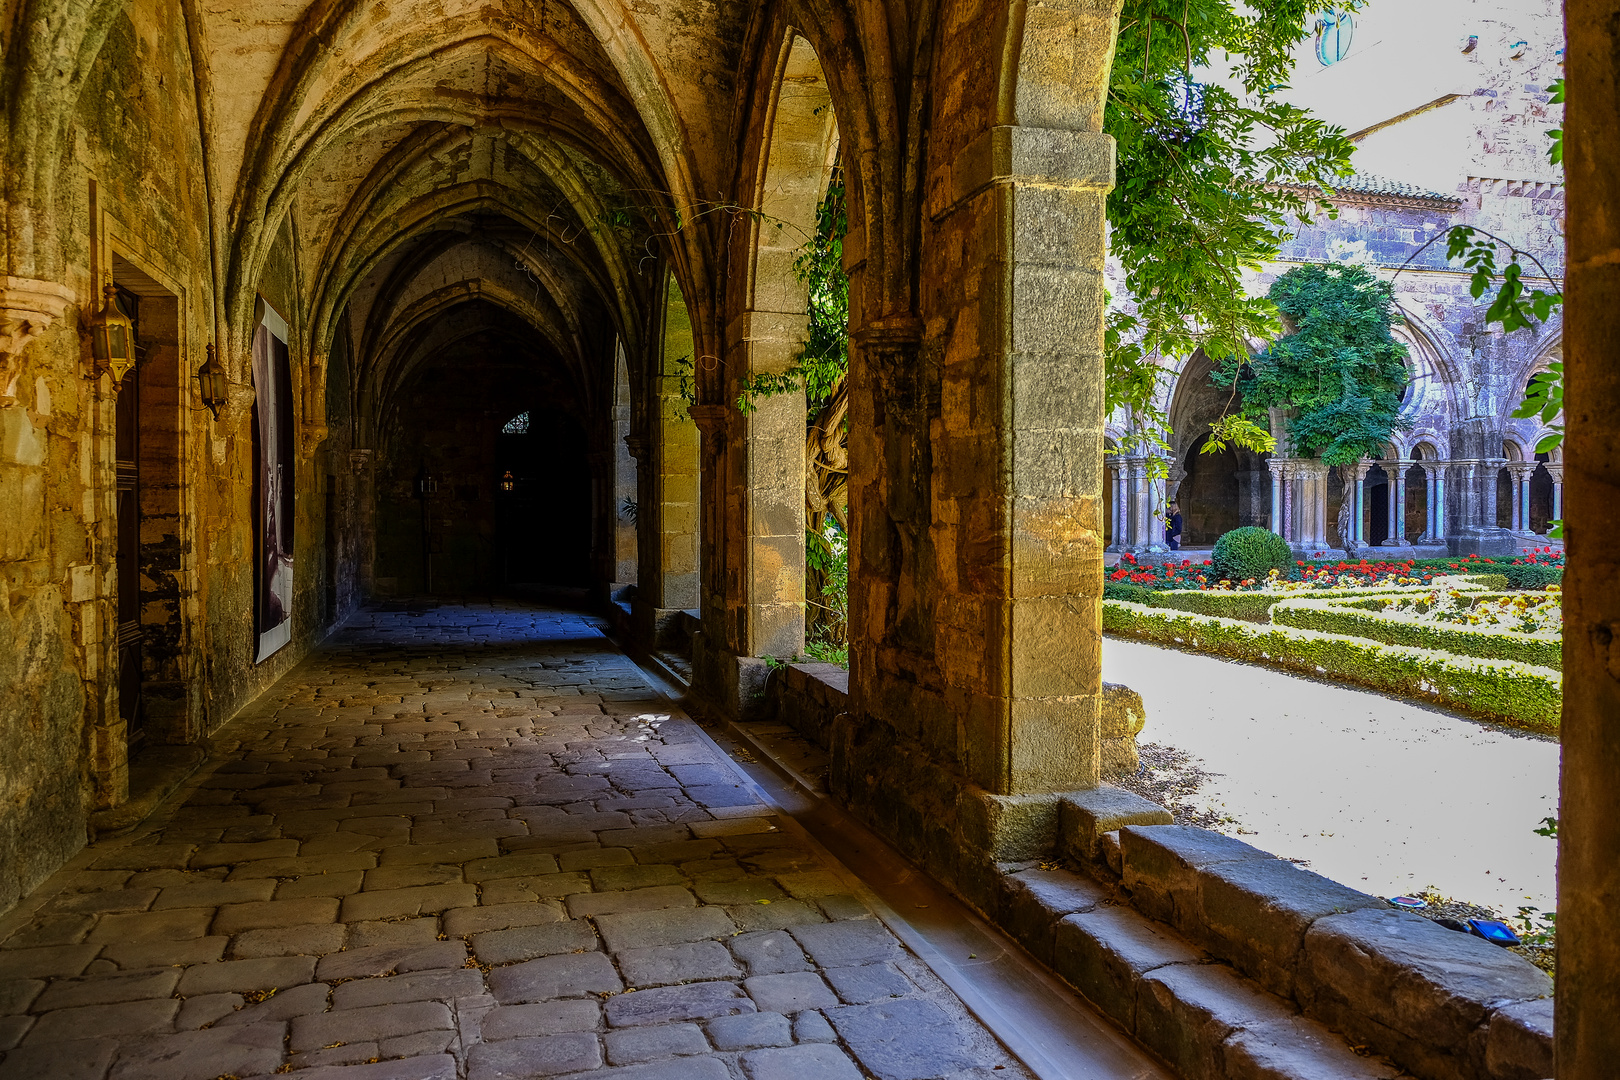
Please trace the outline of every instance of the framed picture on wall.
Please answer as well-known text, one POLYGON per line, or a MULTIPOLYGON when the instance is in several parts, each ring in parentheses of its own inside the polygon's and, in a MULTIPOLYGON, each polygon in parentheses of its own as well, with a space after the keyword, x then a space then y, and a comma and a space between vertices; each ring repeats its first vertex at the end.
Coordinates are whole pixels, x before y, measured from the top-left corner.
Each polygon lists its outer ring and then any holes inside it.
POLYGON ((252 375, 255 392, 252 432, 255 464, 253 500, 258 551, 255 563, 255 663, 264 660, 290 641, 293 598, 294 485, 294 424, 287 322, 261 299, 252 344, 252 375))

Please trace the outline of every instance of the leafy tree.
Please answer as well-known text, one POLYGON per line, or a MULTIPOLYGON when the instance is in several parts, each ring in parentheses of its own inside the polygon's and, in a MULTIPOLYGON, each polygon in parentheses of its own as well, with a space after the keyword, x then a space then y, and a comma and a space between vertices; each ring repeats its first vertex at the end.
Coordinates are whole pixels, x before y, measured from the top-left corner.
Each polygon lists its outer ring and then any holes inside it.
MULTIPOLYGON (((1246 363, 1234 359, 1217 368, 1213 378, 1236 386, 1245 412, 1259 418, 1275 407, 1286 410, 1286 431, 1294 454, 1313 456, 1341 468, 1382 451, 1396 429, 1411 426, 1401 415, 1401 391, 1408 379, 1405 347, 1394 340, 1390 331, 1397 319, 1391 286, 1360 265, 1323 264, 1295 267, 1276 279, 1268 294, 1284 318, 1289 332, 1246 363)), ((1343 501, 1337 527, 1342 543, 1348 545, 1350 500, 1343 501)))
POLYGON ((1401 417, 1401 391, 1408 381, 1404 348, 1389 332, 1397 320, 1391 287, 1363 267, 1345 264, 1312 264, 1293 268, 1275 280, 1268 294, 1288 323, 1289 332, 1247 362, 1232 360, 1217 368, 1214 377, 1226 384, 1235 381, 1246 413, 1258 418, 1274 407, 1290 410, 1286 430, 1295 453, 1316 456, 1331 465, 1351 464, 1386 447, 1394 431, 1411 425, 1401 417))
MULTIPOLYGON (((1290 220, 1303 220, 1314 208, 1329 211, 1334 181, 1349 174, 1352 145, 1343 131, 1284 101, 1298 45, 1315 31, 1321 0, 1265 0, 1241 6, 1226 0, 1125 0, 1103 127, 1118 143, 1116 186, 1108 201, 1112 253, 1124 269, 1130 303, 1113 305, 1107 323, 1107 406, 1130 408, 1137 418, 1138 438, 1152 442, 1165 420, 1151 402, 1159 376, 1156 356, 1186 356, 1201 347, 1211 357, 1244 357, 1251 341, 1272 339, 1281 329, 1272 300, 1247 294, 1241 276, 1278 256, 1290 220), (1230 73, 1221 83, 1197 81, 1202 73, 1224 65, 1230 73)), ((1219 453, 1230 440, 1254 450, 1272 449, 1266 432, 1237 412, 1220 419, 1204 450, 1219 453)), ((1339 10, 1357 10, 1360 0, 1337 4, 1339 10)))

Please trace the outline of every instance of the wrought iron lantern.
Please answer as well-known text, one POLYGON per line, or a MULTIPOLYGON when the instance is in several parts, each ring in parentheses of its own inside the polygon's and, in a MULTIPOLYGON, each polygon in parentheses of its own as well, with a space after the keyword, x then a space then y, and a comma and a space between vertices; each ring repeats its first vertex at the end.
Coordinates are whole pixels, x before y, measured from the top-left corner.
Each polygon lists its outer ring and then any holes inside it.
POLYGON ((207 358, 197 374, 202 402, 210 411, 214 419, 218 421, 220 409, 226 404, 228 396, 228 380, 225 370, 217 361, 216 348, 214 344, 208 344, 206 352, 207 358))
POLYGON ((91 339, 92 365, 91 378, 98 378, 103 374, 111 375, 114 392, 118 390, 129 371, 133 369, 137 361, 133 323, 122 311, 117 299, 117 287, 109 281, 103 288, 105 300, 103 309, 89 320, 88 329, 91 339))
POLYGON ((506 470, 500 482, 500 489, 504 492, 512 492, 515 488, 515 481, 513 474, 510 470, 506 470))

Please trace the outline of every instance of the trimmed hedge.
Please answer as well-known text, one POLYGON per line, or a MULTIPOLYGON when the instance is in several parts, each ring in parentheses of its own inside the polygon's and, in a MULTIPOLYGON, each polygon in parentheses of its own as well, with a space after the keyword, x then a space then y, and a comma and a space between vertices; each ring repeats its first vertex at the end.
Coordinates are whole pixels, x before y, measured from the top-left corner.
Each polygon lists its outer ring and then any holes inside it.
POLYGON ((1561 673, 1546 668, 1510 661, 1451 656, 1446 653, 1285 626, 1260 626, 1237 620, 1168 612, 1119 601, 1103 602, 1103 625, 1107 633, 1361 685, 1390 695, 1437 704, 1476 717, 1548 733, 1557 733, 1561 708, 1561 673))
POLYGON ((1504 586, 1520 590, 1543 590, 1549 584, 1562 584, 1564 571, 1562 567, 1549 566, 1535 563, 1510 563, 1499 566, 1504 580, 1504 586))
POLYGON ((1393 618, 1379 611, 1359 610, 1361 603, 1350 605, 1298 598, 1272 607, 1272 624, 1373 640, 1379 642, 1472 657, 1515 661, 1561 671, 1561 640, 1478 628, 1459 624, 1429 623, 1393 618))

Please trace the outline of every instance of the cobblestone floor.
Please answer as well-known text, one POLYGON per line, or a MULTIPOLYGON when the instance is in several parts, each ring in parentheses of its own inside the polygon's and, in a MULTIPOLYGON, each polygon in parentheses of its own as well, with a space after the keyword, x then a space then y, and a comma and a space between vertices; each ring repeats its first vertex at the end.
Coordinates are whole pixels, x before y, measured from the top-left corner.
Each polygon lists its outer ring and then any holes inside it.
POLYGON ((583 615, 513 603, 405 608, 365 613, 220 735, 216 768, 172 799, 135 837, 89 848, 8 918, 0 955, 0 1079, 195 1080, 291 1073, 312 1080, 432 1080, 583 1076, 606 1080, 970 1080, 1028 1075, 786 824, 758 802, 686 717, 670 708, 583 615))

